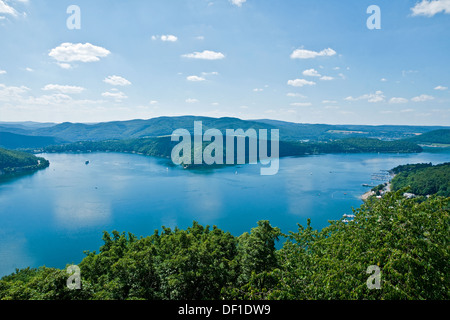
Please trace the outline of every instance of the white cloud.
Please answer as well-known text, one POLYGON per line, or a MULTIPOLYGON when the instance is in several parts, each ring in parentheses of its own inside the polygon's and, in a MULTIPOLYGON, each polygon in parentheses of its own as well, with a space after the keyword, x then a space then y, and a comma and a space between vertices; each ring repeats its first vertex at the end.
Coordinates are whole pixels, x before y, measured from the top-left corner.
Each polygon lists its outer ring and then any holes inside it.
POLYGON ((29 97, 26 101, 27 104, 32 105, 40 105, 42 106, 47 105, 51 105, 66 104, 73 101, 73 99, 69 96, 65 94, 61 93, 54 93, 56 94, 47 95, 43 95, 39 97, 29 97))
POLYGON ((127 86, 132 84, 130 81, 124 78, 119 76, 114 75, 108 77, 103 80, 104 82, 114 86, 127 86))
POLYGON ((24 69, 29 72, 33 72, 35 71, 31 68, 28 67, 24 69))
POLYGON ((415 97, 411 99, 414 102, 423 102, 427 101, 434 100, 434 97, 429 95, 422 94, 422 95, 415 97))
POLYGON ((154 100, 153 100, 148 103, 151 105, 159 104, 158 103, 158 101, 154 100))
POLYGON ((5 74, 8 72, 4 70, 0 70, 0 75, 5 74))
POLYGON ((169 42, 175 42, 179 39, 176 36, 172 35, 162 35, 161 38, 162 41, 169 42))
POLYGON ((1 0, 0 1, 0 13, 5 14, 9 14, 15 17, 19 15, 18 14, 16 10, 12 7, 8 5, 5 1, 1 0))
POLYGON ((203 52, 196 52, 188 54, 182 55, 182 57, 194 59, 213 60, 218 60, 226 58, 224 54, 220 52, 216 52, 208 50, 204 50, 203 52))
POLYGON ((321 76, 318 72, 317 70, 313 69, 310 69, 303 71, 303 75, 306 76, 315 77, 319 77, 321 76))
POLYGON ((228 0, 234 5, 239 7, 243 6, 241 5, 246 2, 246 0, 228 0))
POLYGON ((325 81, 329 81, 334 80, 334 77, 328 76, 323 76, 319 79, 325 81))
POLYGON ((50 121, 54 122, 75 121, 79 122, 90 121, 97 122, 104 121, 105 116, 110 116, 109 120, 116 120, 116 115, 115 111, 125 110, 124 112, 132 112, 133 110, 118 109, 112 110, 113 106, 105 99, 92 100, 82 99, 74 99, 68 95, 60 92, 45 91, 44 95, 33 96, 30 89, 24 86, 10 87, 0 84, 0 113, 4 121, 12 121, 18 118, 29 119, 31 118, 41 122, 50 121))
POLYGON ((287 96, 290 97, 306 98, 307 98, 307 97, 301 94, 297 93, 287 93, 287 96))
POLYGON ((294 80, 290 80, 288 81, 288 85, 296 87, 302 87, 306 85, 311 85, 309 86, 316 85, 316 83, 312 81, 308 81, 304 79, 296 79, 294 80))
POLYGON ((194 75, 192 76, 188 76, 187 79, 188 81, 195 82, 201 82, 206 80, 205 78, 194 75))
POLYGON ((312 104, 313 103, 306 102, 304 103, 292 103, 289 105, 293 106, 302 107, 311 106, 312 104))
POLYGON ((219 75, 219 73, 217 72, 202 72, 203 77, 204 76, 215 75, 219 75))
POLYGON ((293 59, 312 59, 317 57, 326 56, 332 56, 336 54, 336 53, 337 52, 330 48, 328 48, 318 52, 302 49, 298 49, 294 51, 291 55, 292 60, 293 59))
POLYGON ((447 14, 450 14, 450 0, 434 0, 430 1, 426 0, 422 0, 422 2, 418 3, 412 8, 411 7, 412 12, 412 16, 419 16, 423 15, 424 16, 431 17, 439 13, 443 12, 447 14))
POLYGON ((404 98, 398 97, 394 97, 389 100, 389 103, 394 104, 401 104, 409 102, 407 101, 409 100, 404 98))
POLYGON ((261 88, 255 88, 254 90, 253 88, 253 92, 261 92, 265 90, 261 88))
POLYGON ((189 98, 185 100, 185 102, 191 104, 199 102, 199 100, 191 98, 189 98))
POLYGON ((157 40, 159 39, 164 42, 174 42, 178 41, 178 37, 174 35, 160 35, 162 36, 157 35, 153 35, 152 38, 152 40, 157 40))
POLYGON ((45 86, 42 90, 47 91, 56 91, 67 94, 77 94, 82 92, 86 89, 85 88, 77 86, 59 85, 51 84, 49 84, 45 86))
POLYGON ((434 90, 439 90, 444 91, 448 89, 448 87, 440 86, 440 85, 436 87, 435 86, 434 90))
POLYGON ((383 78, 379 81, 383 82, 387 82, 388 80, 385 78, 383 78))
POLYGON ((112 89, 111 91, 102 93, 102 96, 105 97, 113 98, 116 102, 120 102, 123 100, 128 98, 123 92, 119 91, 116 89, 112 89))
MULTIPOLYGON (((61 63, 78 62, 95 62, 107 56, 112 52, 104 48, 87 43, 84 44, 80 43, 75 44, 71 43, 62 43, 61 45, 55 48, 50 51, 49 56, 61 63)), ((62 68, 67 67, 67 65, 61 66, 62 68)))
POLYGON ((384 96, 382 91, 376 91, 375 93, 367 94, 363 95, 359 97, 355 98, 351 96, 350 96, 344 99, 347 101, 353 101, 366 100, 371 103, 375 103, 384 101, 385 100, 385 96, 384 96))
POLYGON ((402 70, 402 76, 405 77, 410 74, 414 74, 419 72, 416 70, 402 70))
POLYGON ((322 103, 325 104, 335 104, 338 102, 334 100, 323 100, 322 103))
POLYGON ((66 63, 58 63, 60 62, 56 63, 59 64, 57 65, 64 69, 71 69, 72 67, 70 64, 66 63))
POLYGON ((22 94, 23 94, 29 91, 30 89, 25 86, 18 87, 12 86, 7 86, 3 84, 0 84, 0 101, 7 101, 16 100, 22 98, 22 94))

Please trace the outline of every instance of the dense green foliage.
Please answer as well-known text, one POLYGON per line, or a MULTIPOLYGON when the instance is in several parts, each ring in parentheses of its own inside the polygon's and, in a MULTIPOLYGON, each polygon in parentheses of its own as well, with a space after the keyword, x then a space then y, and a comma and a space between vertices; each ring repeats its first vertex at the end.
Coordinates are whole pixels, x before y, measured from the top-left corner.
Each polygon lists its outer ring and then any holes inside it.
POLYGON ((70 144, 45 147, 43 151, 52 153, 57 152, 57 153, 72 152, 113 152, 136 153, 152 156, 166 158, 170 158, 172 150, 176 143, 172 142, 170 137, 164 137, 160 138, 148 138, 124 140, 112 140, 96 142, 90 141, 79 142, 70 144))
POLYGON ((383 141, 378 139, 360 138, 350 138, 328 142, 307 143, 293 142, 284 142, 280 144, 280 156, 292 156, 306 154, 335 153, 410 153, 423 152, 422 148, 414 143, 402 140, 392 141, 383 141))
POLYGON ((450 130, 446 129, 440 129, 442 130, 437 130, 425 133, 409 139, 408 140, 416 143, 425 144, 431 144, 435 143, 440 144, 450 144, 450 130))
POLYGON ((424 168, 428 168, 433 166, 432 163, 420 163, 416 164, 412 164, 400 165, 390 170, 392 173, 396 175, 402 172, 413 172, 424 168))
POLYGON ((321 231, 313 230, 309 221, 307 227, 299 226, 298 231, 284 236, 279 229, 272 227, 268 221, 261 221, 250 232, 236 237, 215 227, 204 227, 196 223, 185 230, 164 228, 145 238, 138 238, 133 235, 115 231, 110 234, 105 232, 103 238, 104 243, 99 252, 86 252, 86 256, 80 264, 82 289, 71 291, 66 287, 67 275, 64 270, 45 268, 21 270, 0 280, 0 299, 195 299, 445 299, 450 299, 450 272, 449 221, 450 198, 437 197, 409 199, 403 198, 403 190, 396 193, 390 193, 381 199, 370 199, 354 212, 355 216, 353 222, 335 221, 321 231), (381 273, 381 289, 368 289, 366 282, 370 275, 366 273, 368 267, 374 265, 379 266, 381 273), (277 250, 275 244, 282 237, 288 238, 282 248, 277 250))
POLYGON ((392 181, 393 190, 399 190, 406 187, 410 188, 410 192, 416 195, 430 195, 435 194, 447 197, 450 197, 450 163, 446 163, 434 166, 431 164, 420 164, 399 166, 393 169, 393 172, 397 174, 392 181))
POLYGON ((5 175, 18 173, 28 171, 38 170, 49 166, 49 162, 42 158, 24 152, 14 151, 4 149, 0 148, 0 176, 4 174, 5 175))

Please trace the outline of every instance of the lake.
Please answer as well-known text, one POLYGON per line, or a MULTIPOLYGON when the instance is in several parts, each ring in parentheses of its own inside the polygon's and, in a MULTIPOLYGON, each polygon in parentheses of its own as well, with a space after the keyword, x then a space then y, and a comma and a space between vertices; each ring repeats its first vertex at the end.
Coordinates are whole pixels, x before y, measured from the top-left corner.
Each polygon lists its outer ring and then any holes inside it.
POLYGON ((430 162, 436 164, 450 161, 450 150, 439 149, 419 154, 346 154, 324 155, 281 159, 279 174, 272 176, 260 176, 259 165, 250 165, 194 171, 168 165, 168 160, 137 155, 113 153, 67 154, 40 154, 51 162, 50 167, 30 175, 11 179, 0 184, 0 276, 12 273, 17 268, 46 266, 65 269, 66 264, 78 264, 84 256, 83 250, 98 251, 103 231, 127 231, 139 236, 150 235, 161 226, 187 228, 195 220, 204 225, 214 225, 237 236, 255 227, 258 220, 268 220, 284 232, 297 231, 297 223, 305 225, 308 218, 312 219, 313 228, 322 228, 331 220, 339 219, 361 205, 360 196, 368 190, 363 184, 375 185, 384 181, 372 180, 373 175, 401 164, 430 162))

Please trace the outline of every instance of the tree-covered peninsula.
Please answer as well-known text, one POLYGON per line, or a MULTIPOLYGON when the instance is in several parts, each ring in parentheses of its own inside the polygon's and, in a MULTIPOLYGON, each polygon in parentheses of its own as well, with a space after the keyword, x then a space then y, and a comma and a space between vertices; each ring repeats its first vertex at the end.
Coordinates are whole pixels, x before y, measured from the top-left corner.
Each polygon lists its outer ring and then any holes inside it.
POLYGON ((41 157, 37 157, 31 154, 23 152, 18 151, 14 151, 0 148, 0 178, 2 177, 11 176, 24 173, 31 172, 42 169, 49 167, 49 161, 41 157))
MULTIPOLYGON (((293 156, 301 156, 315 154, 344 153, 419 153, 424 150, 415 143, 403 140, 391 141, 383 141, 378 139, 362 138, 350 138, 325 142, 280 141, 279 152, 280 157, 293 156)), ((93 141, 85 141, 74 143, 51 146, 45 147, 42 151, 52 153, 75 152, 117 152, 134 153, 165 158, 170 158, 173 149, 177 143, 172 141, 170 136, 164 136, 166 137, 119 140, 93 141)), ((223 148, 223 153, 225 156, 227 145, 224 137, 223 148)), ((246 157, 248 159, 249 141, 247 138, 246 149, 246 157)), ((208 143, 203 143, 203 150, 207 147, 208 143)), ((267 149, 270 151, 270 142, 267 149)), ((194 141, 192 145, 194 148, 194 141)))

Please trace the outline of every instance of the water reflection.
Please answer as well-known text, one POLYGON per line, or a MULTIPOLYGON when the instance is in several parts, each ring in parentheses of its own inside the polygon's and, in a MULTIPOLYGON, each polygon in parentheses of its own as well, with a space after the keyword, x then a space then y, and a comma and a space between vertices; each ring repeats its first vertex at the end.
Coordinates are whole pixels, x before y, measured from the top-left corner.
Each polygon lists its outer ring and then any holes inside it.
POLYGON ((70 229, 76 229, 104 225, 110 222, 111 214, 111 204, 97 197, 93 194, 81 196, 78 195, 74 197, 74 195, 61 189, 62 191, 55 195, 54 200, 53 210, 55 221, 59 227, 70 229))

